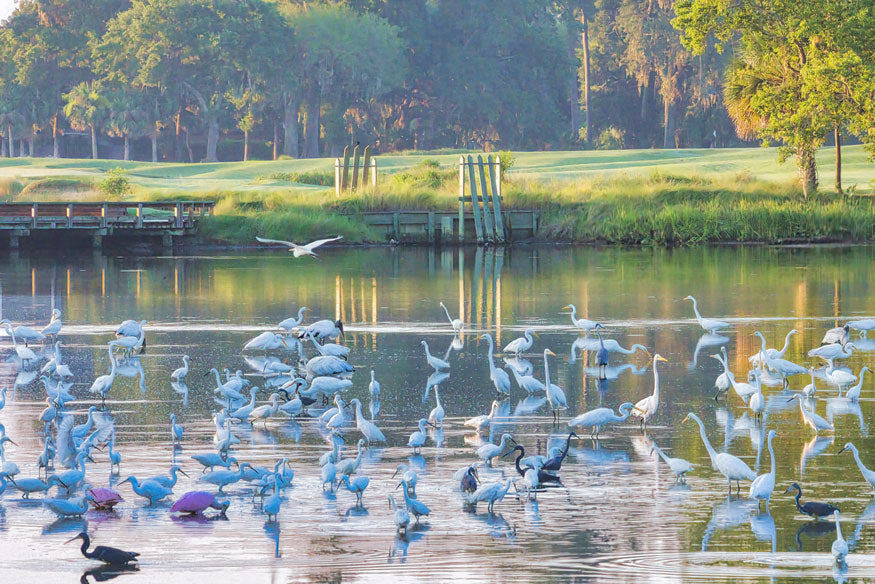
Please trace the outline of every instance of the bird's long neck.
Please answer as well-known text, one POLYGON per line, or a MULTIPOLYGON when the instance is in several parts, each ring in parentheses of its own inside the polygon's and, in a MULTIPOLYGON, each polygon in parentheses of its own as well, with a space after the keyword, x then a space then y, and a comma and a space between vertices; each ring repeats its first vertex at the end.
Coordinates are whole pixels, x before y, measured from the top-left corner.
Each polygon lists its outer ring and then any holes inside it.
POLYGON ((520 475, 524 475, 524 471, 521 468, 520 461, 522 458, 524 454, 524 450, 519 450, 517 456, 515 460, 515 466, 517 471, 520 475))
POLYGON ((836 528, 837 540, 842 541, 844 541, 840 526, 840 521, 836 517, 835 524, 836 528))
POLYGON ((572 323, 576 326, 577 322, 577 310, 575 306, 571 304, 571 319, 572 323))
POLYGON ((623 422, 627 420, 632 413, 632 409, 628 407, 620 410, 621 414, 619 415, 614 415, 614 422, 623 422))
POLYGON ((108 351, 110 359, 111 366, 110 377, 114 377, 116 373, 117 364, 112 351, 112 347, 110 346, 108 351))
POLYGON ((654 444, 653 448, 660 457, 661 458, 667 463, 669 463, 669 457, 663 452, 661 448, 654 444))
POLYGON ((797 486, 796 489, 795 502, 797 509, 801 512, 802 512, 802 508, 800 503, 800 499, 802 495, 801 488, 800 490, 797 486))
POLYGON ((432 355, 431 354, 427 343, 423 343, 423 344, 427 357, 431 358, 432 355))
POLYGON ((548 359, 548 355, 545 349, 544 355, 545 373, 545 386, 549 391, 550 383, 549 366, 548 359))
POLYGON ((696 299, 691 297, 691 299, 693 303, 693 307, 695 315, 697 319, 697 320, 701 322, 702 318, 699 312, 697 307, 697 303, 696 299))
POLYGON ((771 459, 771 463, 770 472, 774 478, 776 471, 776 464, 774 452, 772 444, 772 440, 774 435, 770 434, 768 438, 768 448, 770 455, 771 459))
POLYGON ((657 365, 658 361, 655 357, 653 362, 654 376, 654 388, 653 395, 657 401, 659 398, 659 377, 657 365))
POLYGON ((441 405, 439 395, 439 391, 438 386, 434 386, 436 402, 436 407, 441 407, 441 405))
POLYGON ((449 322, 452 324, 453 322, 453 320, 446 306, 442 303, 441 305, 444 310, 449 322))
POLYGON ((216 379, 217 387, 222 387, 223 383, 219 374, 218 370, 214 368, 212 371, 214 374, 216 379))
POLYGON ((493 357, 493 352, 494 348, 493 341, 491 335, 487 335, 486 338, 489 347, 488 356, 491 370, 495 370, 495 367, 493 357))
POLYGON ((790 338, 793 334, 791 330, 786 336, 785 339, 785 343, 781 351, 780 350, 780 355, 783 356, 786 352, 789 346, 790 338))
POLYGON ((714 465, 717 454, 713 447, 708 439, 703 422, 697 417, 692 418, 697 422, 700 431, 700 435, 704 445, 712 461, 714 465))
POLYGON ((93 558, 95 554, 88 552, 88 548, 90 544, 90 540, 87 535, 82 538, 83 542, 80 548, 82 555, 87 558, 93 558))
POLYGON ((869 469, 863 464, 860 458, 858 450, 855 446, 851 450, 855 460, 858 467, 864 475, 864 476, 870 473, 869 469))

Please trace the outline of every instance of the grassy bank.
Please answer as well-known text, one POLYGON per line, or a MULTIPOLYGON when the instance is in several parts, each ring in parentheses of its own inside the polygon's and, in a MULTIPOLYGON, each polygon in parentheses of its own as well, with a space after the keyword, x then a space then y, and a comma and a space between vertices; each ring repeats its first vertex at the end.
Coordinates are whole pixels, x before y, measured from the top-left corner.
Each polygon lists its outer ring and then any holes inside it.
MULTIPOLYGON (((832 194, 828 162, 833 153, 826 148, 820 155, 822 193, 803 202, 792 164, 777 165, 773 151, 762 149, 529 153, 517 154, 504 186, 505 207, 540 210, 543 240, 643 244, 685 244, 702 242, 875 241, 875 165, 868 164, 860 147, 844 148, 844 183, 851 193, 842 197, 832 194)), ((336 199, 332 186, 333 160, 282 160, 271 162, 196 164, 153 164, 140 162, 26 159, 0 160, 0 197, 6 200, 100 200, 107 197, 97 188, 109 169, 123 167, 132 186, 124 198, 141 200, 184 199, 216 199, 216 216, 204 223, 200 239, 230 243, 251 243, 256 235, 285 239, 305 239, 338 233, 351 242, 379 241, 379 237, 355 217, 359 211, 413 209, 454 210, 458 198, 457 152, 381 156, 379 186, 336 199)))

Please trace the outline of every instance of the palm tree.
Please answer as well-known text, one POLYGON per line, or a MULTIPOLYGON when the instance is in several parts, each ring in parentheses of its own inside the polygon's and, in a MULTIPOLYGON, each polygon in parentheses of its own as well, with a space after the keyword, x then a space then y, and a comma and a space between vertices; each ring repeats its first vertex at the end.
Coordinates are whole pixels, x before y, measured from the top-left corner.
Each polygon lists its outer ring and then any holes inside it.
POLYGON ((64 95, 65 102, 64 113, 68 119, 72 128, 79 131, 91 129, 92 159, 98 159, 97 142, 97 128, 105 118, 108 103, 106 99, 92 84, 83 82, 74 87, 70 92, 64 95))
POLYGON ((140 106, 136 95, 122 91, 116 91, 111 94, 108 99, 110 114, 108 129, 110 135, 124 138, 124 160, 130 160, 130 139, 144 136, 149 130, 149 125, 146 113, 140 106))

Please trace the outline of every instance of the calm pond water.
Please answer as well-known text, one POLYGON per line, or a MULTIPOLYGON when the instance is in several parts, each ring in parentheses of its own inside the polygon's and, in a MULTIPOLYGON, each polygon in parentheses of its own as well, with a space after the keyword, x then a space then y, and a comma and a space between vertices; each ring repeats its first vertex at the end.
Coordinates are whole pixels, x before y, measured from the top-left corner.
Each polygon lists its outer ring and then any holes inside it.
MULTIPOLYGON (((737 395, 715 402, 713 384, 721 368, 683 296, 696 295, 702 314, 731 322, 725 341, 732 370, 742 379, 758 343, 752 332, 762 330, 771 346, 781 347, 786 331, 797 328, 785 358, 807 365, 816 362, 806 355, 827 329, 848 318, 875 314, 871 247, 642 249, 532 248, 497 251, 409 249, 325 250, 320 261, 292 260, 287 253, 265 251, 193 257, 121 258, 85 255, 66 258, 24 255, 0 260, 3 316, 18 324, 44 325, 53 306, 63 310, 63 355, 76 377, 71 391, 81 399, 68 405, 80 424, 93 401, 87 390, 93 378, 109 371, 106 344, 118 322, 131 318, 148 320, 147 352, 125 366, 97 423, 115 422, 122 475, 111 477, 107 452, 95 452, 86 479, 95 486, 166 472, 174 457, 192 477, 182 477, 169 501, 150 507, 125 484, 118 487, 126 500, 114 513, 89 512, 83 520, 56 520, 36 496, 24 502, 11 487, 0 498, 0 582, 72 582, 97 565, 63 542, 87 527, 97 543, 141 552, 140 570, 119 575, 123 582, 242 582, 438 580, 714 581, 718 582, 823 581, 875 577, 875 502, 849 453, 837 454, 847 440, 859 445, 864 462, 875 467, 870 428, 874 422, 872 378, 866 378, 858 405, 848 401, 821 379, 814 408, 837 428, 816 439, 780 386, 768 388, 765 420, 757 423, 737 395), (287 456, 296 473, 276 523, 268 523, 246 482, 228 487, 228 520, 180 519, 169 514, 170 501, 188 490, 204 487, 191 455, 212 450, 215 380, 202 375, 212 366, 243 370, 254 385, 264 386, 257 353, 242 352, 245 341, 295 313, 300 305, 310 307, 305 320, 342 317, 356 372, 346 398, 360 397, 368 408, 369 368, 383 384, 376 420, 389 444, 367 450, 361 473, 371 478, 361 509, 350 492, 322 493, 316 459, 327 450, 324 429, 313 418, 273 418, 264 426, 237 425, 236 458, 266 465, 287 456), (542 333, 527 358, 542 378, 544 348, 552 348, 551 377, 567 392, 569 409, 556 426, 543 399, 528 399, 515 384, 494 432, 509 431, 531 453, 562 442, 569 417, 598 406, 633 402, 653 392, 653 373, 646 354, 613 355, 610 382, 593 377, 593 355, 572 348, 579 335, 560 309, 570 302, 607 327, 606 334, 626 346, 639 342, 669 359, 660 366, 662 396, 658 414, 644 435, 634 422, 604 429, 600 441, 575 440, 561 472, 562 486, 544 490, 532 501, 511 494, 490 513, 465 513, 452 473, 476 459, 473 450, 483 440, 461 424, 466 417, 486 413, 497 394, 489 379, 486 343, 475 334, 489 331, 504 344, 531 326, 542 333), (756 472, 768 472, 767 430, 776 429, 777 483, 769 515, 743 497, 727 497, 725 479, 712 469, 695 424, 680 424, 689 411, 702 417, 713 445, 743 458, 756 472), (395 536, 387 495, 397 484, 391 476, 400 461, 420 468, 418 495, 433 511, 405 540, 395 536), (432 431, 421 456, 412 456, 406 439, 435 403, 425 392, 430 371, 420 344, 423 339, 453 366, 439 393, 447 415, 443 432, 432 431), (797 512, 785 487, 796 480, 810 499, 833 502, 842 508, 842 529, 852 548, 847 574, 834 571, 829 551, 835 534, 832 523, 813 523, 797 512), (653 442, 696 465, 685 486, 676 484, 669 468, 650 455, 653 442), (177 393, 168 380, 184 353, 193 358, 187 394, 177 393), (438 301, 469 323, 461 343, 456 343, 438 301), (182 448, 174 454, 168 438, 171 412, 185 428, 182 448)), ((17 446, 6 444, 6 459, 21 466, 21 476, 36 476, 45 394, 35 372, 18 369, 8 337, 1 340, 0 383, 11 388, 0 420, 17 446)), ((509 458, 480 473, 485 482, 516 476, 509 458)), ((875 351, 875 336, 844 364, 857 373, 875 351)), ((810 380, 802 375, 789 380, 797 391, 810 380)), ((346 455, 359 436, 351 427, 346 455)), ((272 353, 294 364, 295 353, 272 353)), ((81 581, 108 578, 99 572, 81 581)))

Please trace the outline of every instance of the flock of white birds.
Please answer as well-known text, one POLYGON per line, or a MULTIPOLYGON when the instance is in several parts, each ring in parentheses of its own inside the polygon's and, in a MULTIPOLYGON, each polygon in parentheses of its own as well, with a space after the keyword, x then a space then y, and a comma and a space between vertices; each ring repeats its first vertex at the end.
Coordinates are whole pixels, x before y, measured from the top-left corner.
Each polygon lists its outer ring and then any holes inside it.
MULTIPOLYGON (((256 361, 266 387, 272 390, 265 404, 257 402, 258 389, 239 371, 212 369, 205 374, 215 379, 214 450, 190 456, 204 469, 198 480, 216 491, 191 491, 176 500, 170 511, 197 515, 212 507, 224 515, 231 502, 221 499, 225 488, 245 480, 262 496, 262 509, 269 522, 277 519, 283 503, 283 491, 295 478, 287 458, 270 468, 237 461, 235 426, 265 424, 274 416, 298 417, 313 409, 326 431, 328 450, 318 458, 323 489, 346 488, 360 505, 371 480, 362 474, 362 452, 372 444, 386 443, 386 437, 375 422, 382 388, 374 369, 369 370, 370 419, 365 414, 360 399, 344 400, 344 392, 353 386, 354 367, 347 361, 350 349, 339 342, 345 332, 342 321, 320 320, 304 326, 304 306, 296 314, 247 342, 242 349, 265 354, 256 361), (305 357, 304 343, 311 344, 317 355, 293 365, 268 353, 293 350, 305 357), (342 457, 342 448, 352 435, 356 437, 355 455, 342 457)), ((78 398, 70 393, 73 374, 61 355, 61 312, 54 310, 49 324, 41 330, 0 321, 10 339, 20 369, 38 371, 46 393, 46 407, 41 413, 43 450, 38 459, 36 477, 25 477, 6 454, 7 443, 15 443, 0 423, 0 493, 11 487, 25 497, 57 487, 58 496, 45 498, 45 507, 61 517, 82 516, 91 508, 111 509, 125 500, 117 490, 90 482, 85 468, 104 449, 112 472, 120 467, 122 456, 115 443, 115 427, 106 405, 116 378, 138 352, 146 350, 146 321, 125 320, 107 344, 110 372, 93 380, 88 394, 102 404, 89 407, 87 419, 78 425, 67 406, 78 398), (68 469, 57 473, 56 465, 68 469)), ((494 443, 492 429, 500 420, 500 400, 494 400, 488 413, 465 419, 463 425, 490 437, 475 452, 477 458, 454 474, 465 505, 474 512, 479 502, 487 504, 489 512, 514 488, 518 496, 535 497, 540 490, 556 482, 572 438, 588 430, 594 439, 608 426, 635 418, 643 428, 659 414, 660 398, 659 362, 667 359, 653 354, 653 395, 619 405, 618 413, 605 406, 582 413, 566 421, 569 432, 564 448, 553 448, 545 455, 525 456, 525 450, 510 433, 502 433, 494 443), (517 479, 481 484, 477 470, 515 452, 517 479)), ((798 399, 801 418, 814 432, 834 432, 833 426, 812 408, 818 377, 854 402, 860 397, 866 366, 856 375, 835 363, 850 356, 856 348, 849 332, 856 329, 863 336, 875 327, 875 319, 866 319, 827 331, 822 344, 807 353, 826 362, 824 368, 807 367, 783 359, 795 330, 788 332, 782 349, 768 348, 765 336, 757 332, 762 348, 749 358, 752 369, 739 381, 730 369, 725 349, 716 356, 725 370, 715 381, 719 396, 733 390, 757 418, 765 409, 764 386, 779 385, 786 391, 793 376, 805 375, 811 382, 788 400, 798 399)), ((494 340, 488 332, 476 338, 487 340, 489 377, 500 397, 511 393, 511 374, 518 387, 530 395, 542 394, 557 424, 568 405, 564 391, 551 380, 549 357, 556 355, 545 347, 543 378, 535 377, 530 362, 514 358, 532 350, 538 332, 528 330, 503 348, 508 371, 496 365, 494 340)), ((713 468, 725 477, 731 494, 733 482, 750 481, 749 498, 768 503, 776 487, 773 429, 767 433, 772 470, 759 476, 739 457, 713 449, 701 419, 692 412, 683 420, 696 422, 713 468)), ((432 372, 425 397, 434 392, 435 407, 418 419, 406 445, 416 454, 427 443, 429 427, 440 428, 447 424, 438 385, 449 376, 451 350, 443 357, 433 354, 423 339, 424 357, 432 372)), ((594 353, 599 379, 607 375, 611 354, 651 353, 641 344, 628 349, 601 335, 602 323, 578 317, 576 307, 568 305, 573 326, 584 334, 573 345, 594 353)), ((417 471, 402 463, 397 470, 403 503, 387 493, 399 535, 432 511, 416 496, 417 471)), ((182 466, 174 464, 166 475, 124 478, 135 494, 154 504, 171 496, 182 466)), ((841 534, 838 509, 826 503, 800 502, 801 487, 795 484, 797 509, 817 519, 834 515, 837 537, 831 551, 836 561, 842 563, 849 549, 841 534)), ((695 470, 690 462, 669 456, 654 444, 653 450, 682 482, 695 470)), ((689 296, 698 323, 708 335, 718 335, 730 326, 727 322, 701 317, 695 297, 689 296)), ((186 355, 169 380, 176 391, 186 394, 191 359, 186 355)), ((875 488, 875 472, 865 467, 855 446, 848 442, 842 450, 851 452, 865 480, 875 488)), ((173 414, 169 421, 169 438, 174 448, 183 442, 184 430, 173 414)), ((441 303, 459 346, 465 325, 441 303)), ((145 377, 137 359, 137 371, 123 371, 123 375, 145 377)), ((7 389, 0 390, 0 411, 5 406, 7 389)))

